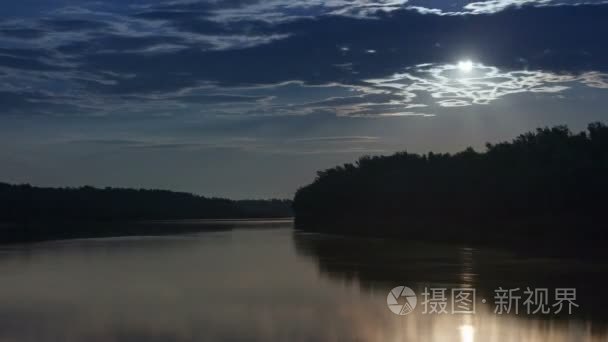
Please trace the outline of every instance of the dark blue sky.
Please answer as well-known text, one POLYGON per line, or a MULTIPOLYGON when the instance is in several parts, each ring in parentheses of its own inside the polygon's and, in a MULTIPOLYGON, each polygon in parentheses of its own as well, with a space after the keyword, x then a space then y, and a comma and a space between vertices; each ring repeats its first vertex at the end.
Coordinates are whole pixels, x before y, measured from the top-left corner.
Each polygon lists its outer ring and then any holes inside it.
POLYGON ((312 180, 316 170, 349 161, 363 154, 386 154, 401 150, 454 152, 468 146, 481 148, 486 141, 504 140, 539 126, 565 124, 578 131, 591 121, 606 121, 608 98, 608 1, 547 0, 497 0, 476 2, 461 0, 315 0, 119 1, 21 0, 0 14, 0 181, 56 186, 71 185, 121 186, 172 189, 234 198, 291 196, 297 187, 312 180))

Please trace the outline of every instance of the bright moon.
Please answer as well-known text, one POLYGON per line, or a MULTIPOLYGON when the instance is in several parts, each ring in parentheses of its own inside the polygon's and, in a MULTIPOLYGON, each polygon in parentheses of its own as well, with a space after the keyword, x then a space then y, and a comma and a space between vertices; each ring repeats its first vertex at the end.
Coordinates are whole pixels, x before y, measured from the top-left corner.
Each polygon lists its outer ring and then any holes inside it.
POLYGON ((458 64, 458 69, 464 72, 469 72, 473 69, 473 65, 472 61, 468 60, 464 60, 466 61, 460 61, 458 64))

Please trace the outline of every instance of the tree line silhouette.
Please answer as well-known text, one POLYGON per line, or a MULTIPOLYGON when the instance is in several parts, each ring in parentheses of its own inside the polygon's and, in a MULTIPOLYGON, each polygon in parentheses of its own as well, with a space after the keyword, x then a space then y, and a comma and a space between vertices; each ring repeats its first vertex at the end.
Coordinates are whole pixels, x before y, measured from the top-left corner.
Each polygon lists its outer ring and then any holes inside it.
POLYGON ((608 127, 601 123, 590 123, 586 132, 574 134, 565 126, 542 128, 521 135, 510 142, 487 144, 485 153, 470 148, 455 154, 439 153, 417 154, 401 152, 388 156, 364 156, 357 161, 318 172, 313 183, 298 189, 294 199, 294 208, 297 225, 300 229, 345 233, 414 235, 452 239, 463 237, 470 239, 504 239, 514 234, 542 238, 552 237, 564 240, 577 237, 585 239, 604 238, 606 221, 603 216, 608 204, 608 127))
POLYGON ((219 198, 209 198, 186 193, 157 190, 145 190, 113 188, 100 189, 88 186, 77 188, 47 188, 0 183, 0 243, 28 242, 55 239, 82 238, 139 235, 161 235, 213 230, 223 230, 233 228, 229 222, 185 221, 183 219, 279 218, 292 216, 291 200, 240 200, 236 201, 219 198))
POLYGON ((209 198, 188 193, 159 190, 128 189, 107 187, 102 189, 88 186, 76 188, 47 188, 0 183, 0 222, 23 222, 45 220, 100 220, 189 219, 240 218, 259 218, 288 217, 292 215, 290 200, 233 200, 218 198, 209 198))

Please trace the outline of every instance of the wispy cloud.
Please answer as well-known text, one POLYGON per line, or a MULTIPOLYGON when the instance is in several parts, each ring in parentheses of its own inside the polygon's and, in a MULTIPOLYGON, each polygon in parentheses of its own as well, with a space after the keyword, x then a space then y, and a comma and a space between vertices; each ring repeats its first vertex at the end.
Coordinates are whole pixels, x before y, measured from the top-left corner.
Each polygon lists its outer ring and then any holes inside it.
POLYGON ((401 95, 406 103, 413 101, 421 95, 431 99, 434 103, 442 107, 453 107, 488 104, 507 95, 530 92, 535 93, 557 93, 567 91, 572 84, 579 83, 590 87, 603 88, 607 86, 608 74, 593 72, 578 74, 559 74, 550 72, 525 70, 509 71, 503 71, 496 67, 475 63, 470 71, 460 70, 458 64, 445 64, 439 65, 429 64, 408 68, 404 73, 397 73, 389 77, 383 78, 366 80, 376 87, 386 89, 391 95, 401 95))
POLYGON ((338 142, 340 143, 345 142, 372 143, 376 142, 381 138, 374 136, 327 136, 323 137, 315 137, 297 138, 289 140, 292 142, 338 142))
POLYGON ((471 2, 467 2, 460 7, 454 7, 454 2, 449 6, 439 7, 428 7, 428 1, 423 0, 415 1, 410 2, 409 8, 425 14, 446 15, 468 15, 491 14, 513 8, 518 8, 524 6, 533 6, 537 7, 552 6, 572 6, 588 4, 599 4, 608 3, 606 0, 487 0, 471 2))

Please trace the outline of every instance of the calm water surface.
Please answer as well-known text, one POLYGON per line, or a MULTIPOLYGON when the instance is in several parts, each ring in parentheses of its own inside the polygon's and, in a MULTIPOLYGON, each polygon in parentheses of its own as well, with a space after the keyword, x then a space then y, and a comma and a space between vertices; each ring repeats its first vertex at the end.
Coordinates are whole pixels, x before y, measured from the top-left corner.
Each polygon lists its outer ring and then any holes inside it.
POLYGON ((0 341, 361 341, 557 341, 607 341, 606 320, 601 317, 601 293, 582 293, 605 270, 596 263, 591 267, 585 263, 544 258, 521 258, 504 252, 482 251, 461 246, 448 246, 376 239, 364 240, 293 232, 291 222, 257 223, 237 222, 228 230, 176 236, 115 238, 46 242, 37 244, 0 247, 0 341), (491 291, 496 285, 507 287, 518 284, 539 285, 550 287, 577 286, 581 297, 579 313, 567 317, 512 315, 495 315, 491 291), (388 310, 386 300, 389 289, 405 284, 419 292, 424 286, 475 287, 478 292, 476 313, 472 315, 424 315, 420 306, 407 316, 398 316, 388 310), (488 300, 487 304, 480 303, 481 297, 488 300))

